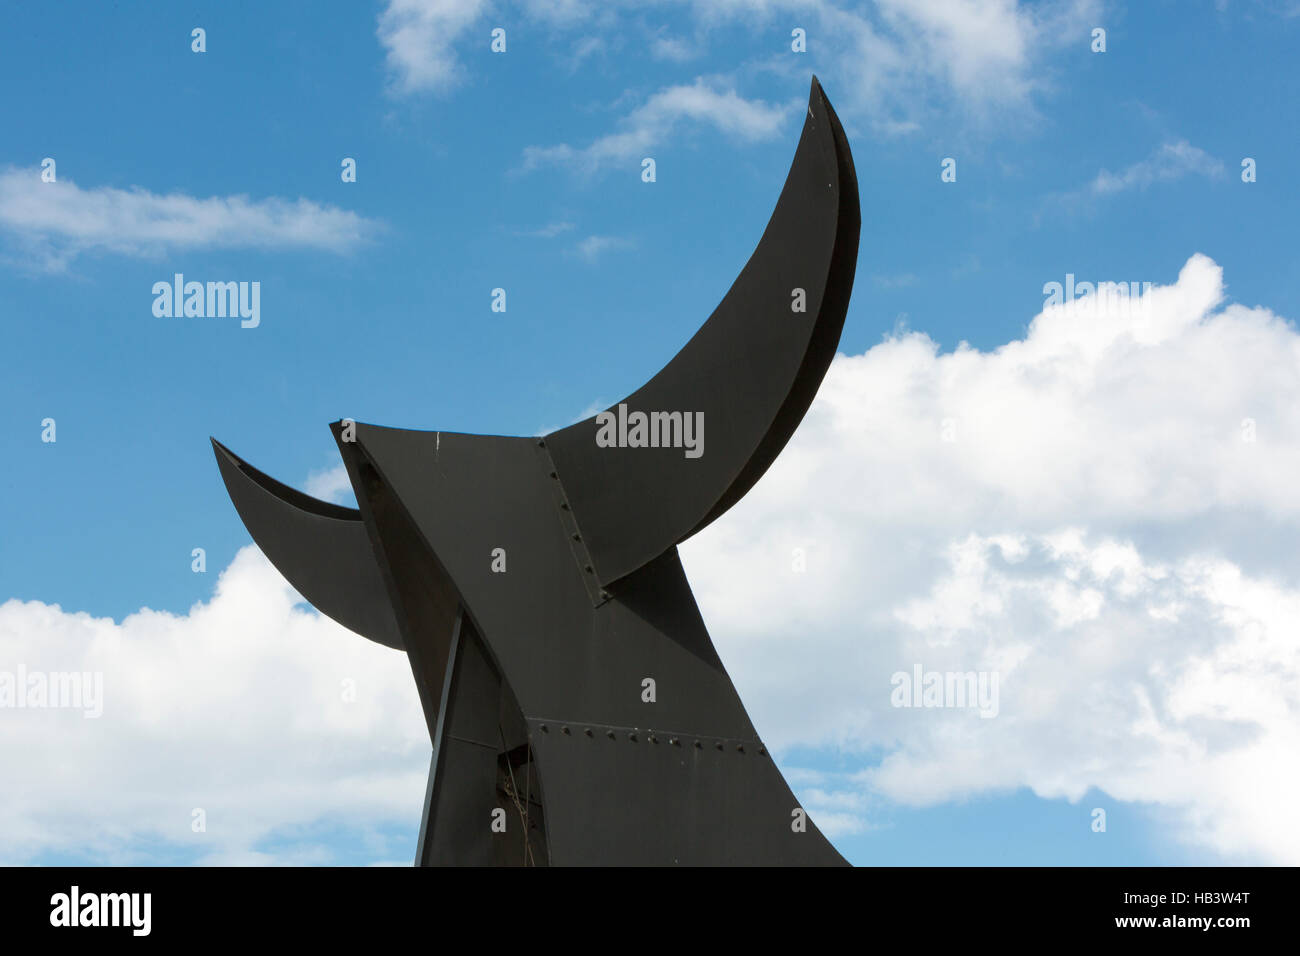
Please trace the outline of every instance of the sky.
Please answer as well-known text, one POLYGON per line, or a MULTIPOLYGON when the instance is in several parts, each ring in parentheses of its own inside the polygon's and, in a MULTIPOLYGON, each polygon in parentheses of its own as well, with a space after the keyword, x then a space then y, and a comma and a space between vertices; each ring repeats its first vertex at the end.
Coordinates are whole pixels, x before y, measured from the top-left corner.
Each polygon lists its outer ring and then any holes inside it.
POLYGON ((704 618, 755 724, 808 812, 851 862, 870 865, 1300 863, 1300 567, 1295 476, 1300 465, 1300 244, 1296 243, 1300 8, 1294 0, 1166 0, 1126 6, 1101 0, 738 0, 641 2, 392 0, 371 3, 67 4, 62 14, 16 5, 0 35, 0 409, 0 671, 102 673, 101 711, 0 707, 0 766, 25 768, 0 793, 0 863, 410 863, 431 750, 405 657, 356 637, 304 605, 253 545, 223 491, 208 436, 285 482, 332 501, 351 500, 327 423, 342 417, 392 426, 515 435, 543 434, 615 402, 655 374, 710 314, 754 248, 785 180, 815 73, 846 126, 863 209, 857 276, 836 360, 794 440, 746 499, 680 550, 704 618), (158 316, 154 284, 186 280, 258 283, 257 319, 158 316), (996 677, 996 707, 901 707, 896 692, 915 672, 996 677), (1132 295, 1064 294, 1113 281, 1132 295))

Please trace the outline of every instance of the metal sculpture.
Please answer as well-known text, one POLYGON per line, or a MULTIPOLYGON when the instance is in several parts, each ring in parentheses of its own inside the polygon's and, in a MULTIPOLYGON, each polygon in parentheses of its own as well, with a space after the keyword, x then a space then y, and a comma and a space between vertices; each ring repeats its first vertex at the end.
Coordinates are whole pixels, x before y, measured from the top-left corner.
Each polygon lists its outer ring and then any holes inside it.
POLYGON ((843 859, 802 811, 754 729, 712 643, 679 561, 676 545, 718 518, 763 475, 802 419, 836 350, 855 271, 860 223, 856 175, 843 129, 815 77, 799 146, 774 213, 755 252, 713 315, 657 376, 610 411, 537 439, 412 431, 342 421, 332 425, 360 509, 321 502, 277 482, 212 440, 227 491, 256 543, 306 600, 347 628, 408 655, 434 747, 416 864, 841 864, 843 859))

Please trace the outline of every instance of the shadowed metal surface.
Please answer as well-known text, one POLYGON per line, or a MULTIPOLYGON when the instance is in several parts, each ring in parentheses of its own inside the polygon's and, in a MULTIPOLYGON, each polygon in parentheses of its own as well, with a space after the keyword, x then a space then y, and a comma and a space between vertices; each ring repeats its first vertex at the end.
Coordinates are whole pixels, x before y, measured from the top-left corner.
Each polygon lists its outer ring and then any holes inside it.
POLYGON ((632 410, 702 413, 707 426, 702 456, 688 459, 681 448, 597 447, 595 418, 539 439, 395 429, 363 424, 332 426, 358 501, 357 511, 317 501, 276 482, 213 442, 227 487, 254 539, 296 588, 323 612, 372 639, 406 650, 434 747, 416 858, 418 864, 843 864, 843 860, 801 808, 763 745, 712 643, 681 566, 676 544, 723 513, 764 473, 801 420, 834 354, 853 282, 859 228, 856 178, 844 133, 814 77, 806 120, 789 176, 760 245, 714 314, 663 371, 624 402, 632 410), (805 297, 807 311, 791 310, 796 288, 805 297))
MULTIPOLYGON (((639 863, 818 863, 843 862, 810 820, 806 833, 789 828, 797 802, 764 748, 713 646, 673 547, 628 577, 609 597, 594 607, 571 548, 546 455, 535 439, 435 433, 356 424, 355 449, 374 465, 379 479, 404 506, 454 588, 493 668, 509 687, 526 721, 544 804, 551 864, 639 863), (492 571, 491 553, 499 547, 508 557, 504 574, 492 571), (642 700, 643 680, 655 680, 656 702, 642 700)), ((465 777, 484 782, 468 806, 488 807, 492 796, 479 752, 458 744, 465 777)), ((441 646, 444 634, 407 635, 410 649, 441 646)), ((459 703, 453 686, 449 709, 459 703)), ((445 765, 434 772, 453 775, 445 765)))

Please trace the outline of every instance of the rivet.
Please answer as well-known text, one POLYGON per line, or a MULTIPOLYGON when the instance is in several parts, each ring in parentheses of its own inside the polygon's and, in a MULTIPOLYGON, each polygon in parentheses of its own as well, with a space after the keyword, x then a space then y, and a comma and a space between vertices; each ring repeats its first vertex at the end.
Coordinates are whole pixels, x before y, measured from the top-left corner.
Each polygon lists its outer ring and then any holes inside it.
POLYGON ((736 748, 737 752, 744 753, 744 748, 743 744, 738 744, 736 748))
POLYGON ((570 728, 566 725, 561 727, 561 731, 563 734, 568 735, 570 734, 570 728))
POLYGON ((572 540, 577 541, 581 541, 581 537, 579 533, 574 533, 572 536, 572 540))
POLYGON ((562 510, 569 511, 569 506, 567 502, 561 502, 560 507, 562 510))
POLYGON ((558 478, 557 472, 553 471, 552 470, 549 474, 550 477, 554 479, 558 478))
POLYGON ((635 732, 629 732, 628 737, 630 741, 635 742, 637 741, 637 736, 635 732))
POLYGON ((670 744, 674 746, 680 746, 680 742, 678 738, 674 737, 670 739, 670 744))
POLYGON ((588 573, 593 573, 593 568, 590 564, 585 566, 585 571, 588 573))
POLYGON ((545 733, 548 732, 548 728, 546 724, 541 724, 540 727, 541 732, 545 733))
POLYGON ((723 742, 716 742, 716 749, 720 751, 724 750, 724 746, 723 742))
POLYGON ((650 743, 658 743, 657 737, 652 734, 648 737, 650 743))
POLYGON ((606 730, 606 734, 609 739, 616 739, 616 733, 612 730, 606 730))
POLYGON ((538 440, 538 442, 537 443, 539 447, 545 447, 545 444, 544 440, 538 440))
POLYGON ((584 732, 586 736, 591 737, 593 736, 593 732, 591 728, 585 728, 584 732))
POLYGON ((765 746, 760 746, 758 752, 761 755, 766 755, 767 753, 765 746))
POLYGON ((697 749, 702 749, 703 745, 701 741, 697 740, 694 743, 694 747, 697 749))

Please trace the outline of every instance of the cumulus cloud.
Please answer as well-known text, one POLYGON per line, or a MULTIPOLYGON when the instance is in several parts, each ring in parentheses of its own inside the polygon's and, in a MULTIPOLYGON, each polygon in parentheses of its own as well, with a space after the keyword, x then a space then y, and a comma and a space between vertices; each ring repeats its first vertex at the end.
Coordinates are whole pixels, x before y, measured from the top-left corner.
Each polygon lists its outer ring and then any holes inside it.
POLYGON ((923 333, 898 334, 861 355, 838 357, 799 432, 768 474, 733 511, 682 548, 701 607, 761 733, 776 747, 823 747, 858 756, 858 766, 819 791, 921 805, 1026 787, 1043 796, 1077 799, 1092 786, 1119 800, 1148 801, 1168 811, 1169 835, 1242 859, 1300 862, 1300 829, 1287 817, 1300 793, 1300 773, 1285 755, 1300 738, 1297 645, 1292 610, 1300 599, 1300 562, 1294 548, 1300 509, 1293 482, 1300 463, 1300 339, 1294 327, 1265 309, 1226 303, 1221 270, 1205 256, 1194 256, 1171 285, 1155 287, 1138 302, 1096 296, 1044 309, 1023 338, 986 353, 966 346, 944 355, 923 333), (986 720, 970 709, 907 709, 890 706, 891 676, 919 664, 927 671, 1000 673, 999 716, 986 720))
POLYGON ((780 106, 743 98, 735 90, 698 77, 693 84, 672 86, 660 90, 623 119, 620 131, 600 137, 583 148, 562 144, 547 147, 529 146, 524 150, 524 169, 530 169, 549 164, 569 165, 587 172, 603 167, 640 159, 652 148, 662 147, 666 139, 684 122, 711 126, 739 140, 750 142, 774 138, 780 131, 785 118, 798 108, 794 103, 780 106))
POLYGON ((310 248, 345 254, 380 229, 379 224, 346 210, 300 198, 296 200, 273 198, 255 200, 243 195, 199 198, 180 193, 157 194, 141 188, 81 187, 71 181, 42 182, 39 168, 7 168, 0 171, 0 232, 25 253, 25 260, 47 269, 59 270, 78 254, 89 251, 138 256, 157 255, 171 249, 204 248, 310 248))
POLYGON ((945 669, 999 671, 1001 719, 977 723, 947 712, 911 733, 911 742, 859 776, 865 787, 905 803, 930 804, 985 790, 1025 786, 1042 796, 1077 800, 1092 786, 1117 800, 1155 803, 1168 811, 1177 835, 1209 846, 1226 857, 1292 862, 1300 858, 1300 829, 1287 821, 1300 789, 1300 767, 1289 757, 1300 743, 1300 643, 1294 637, 1300 590, 1244 574, 1232 561, 1195 554, 1172 563, 1149 560, 1130 542, 1067 529, 1053 534, 1016 536, 1002 542, 975 534, 950 546, 946 570, 923 596, 896 608, 896 617, 918 656, 943 660, 945 669))
POLYGON ((79 709, 0 708, 0 764, 6 768, 6 785, 0 793, 0 863, 26 863, 46 854, 93 862, 148 863, 177 858, 199 863, 337 862, 327 840, 313 834, 312 826, 346 832, 377 861, 412 859, 414 845, 392 845, 383 835, 385 825, 408 830, 422 808, 430 745, 406 655, 371 643, 310 610, 259 552, 250 545, 220 575, 213 598, 181 616, 144 609, 118 623, 36 601, 0 603, 0 660, 5 671, 35 673, 86 672, 103 674, 102 717, 87 720, 79 709), (205 812, 206 832, 193 832, 194 810, 205 812))

